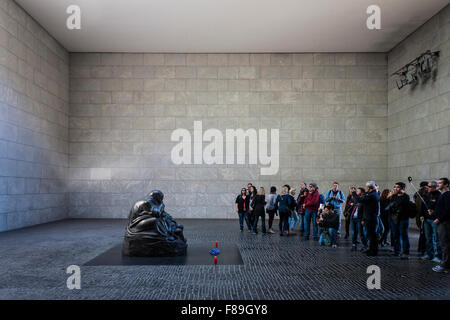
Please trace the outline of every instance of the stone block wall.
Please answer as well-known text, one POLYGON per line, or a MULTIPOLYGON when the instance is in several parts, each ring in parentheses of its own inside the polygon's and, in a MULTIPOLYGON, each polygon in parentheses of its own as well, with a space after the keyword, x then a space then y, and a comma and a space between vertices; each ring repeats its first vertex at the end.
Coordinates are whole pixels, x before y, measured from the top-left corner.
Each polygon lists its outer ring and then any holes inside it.
POLYGON ((8 230, 61 219, 68 216, 67 206, 68 200, 67 191, 68 145, 69 53, 19 6, 13 0, 0 0, 0 231, 8 230))
POLYGON ((361 184, 371 178, 382 184, 387 180, 387 55, 382 53, 280 54, 212 54, 70 53, 69 179, 70 217, 126 217, 133 202, 155 188, 165 191, 167 209, 177 217, 206 218, 235 218, 234 200, 241 187, 250 182, 257 186, 264 186, 267 192, 272 184, 278 187, 286 183, 298 187, 301 181, 315 181, 324 193, 336 179, 346 191, 348 184, 361 184), (196 120, 202 121, 203 130, 217 127, 224 135, 226 129, 280 129, 280 167, 276 175, 262 176, 257 165, 174 165, 171 160, 171 150, 177 143, 170 140, 173 131, 181 127, 191 130, 196 120))
POLYGON ((449 176, 449 123, 450 5, 445 8, 388 53, 208 54, 120 53, 69 53, 12 0, 0 0, 0 231, 18 228, 68 217, 125 218, 132 203, 153 189, 165 191, 167 210, 180 218, 235 218, 234 200, 241 187, 250 182, 267 190, 273 185, 279 187, 286 183, 298 188, 301 181, 318 183, 321 192, 325 192, 333 181, 339 181, 345 193, 349 185, 362 185, 371 178, 383 188, 412 175, 416 181, 449 176), (178 143, 170 140, 174 130, 184 128, 193 133, 194 121, 202 121, 203 131, 214 127, 225 135, 227 129, 279 129, 280 137, 279 171, 274 175, 261 175, 259 165, 242 164, 208 164, 176 165, 171 161, 171 150, 178 143), (441 51, 436 77, 414 87, 396 88, 394 78, 388 75, 428 49, 441 51))
MULTIPOLYGON (((396 77, 389 77, 388 86, 388 175, 391 187, 396 181, 403 181, 407 183, 407 177, 412 176, 417 187, 421 180, 437 179, 443 176, 449 176, 450 150, 449 130, 450 124, 450 4, 408 37, 391 51, 388 56, 388 64, 389 74, 394 72, 427 50, 440 51, 436 72, 433 77, 414 86, 407 86, 398 91, 395 83, 396 77)), ((408 187, 408 193, 411 194, 415 191, 408 187)))

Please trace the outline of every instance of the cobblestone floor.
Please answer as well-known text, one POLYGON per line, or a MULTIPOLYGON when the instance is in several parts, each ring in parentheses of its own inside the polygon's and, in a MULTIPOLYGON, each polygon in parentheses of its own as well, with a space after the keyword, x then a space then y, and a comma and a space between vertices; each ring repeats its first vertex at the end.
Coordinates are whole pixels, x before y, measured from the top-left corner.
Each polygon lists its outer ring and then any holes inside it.
POLYGON ((341 240, 337 249, 319 247, 316 242, 303 240, 300 236, 285 237, 239 232, 237 220, 180 220, 185 226, 185 235, 190 243, 211 243, 212 248, 216 239, 219 243, 237 243, 245 265, 227 265, 215 267, 211 265, 153 266, 82 266, 86 262, 121 242, 126 220, 66 220, 19 230, 0 233, 0 299, 177 299, 181 300, 198 299, 450 299, 450 274, 437 274, 431 271, 433 263, 420 261, 415 251, 417 247, 417 234, 411 234, 413 254, 407 261, 388 255, 388 251, 381 251, 382 256, 369 258, 358 252, 350 253, 350 242, 341 240), (81 266, 81 291, 66 288, 66 267, 73 264, 81 266), (366 268, 374 263, 381 268, 381 290, 368 290, 366 286, 366 268))

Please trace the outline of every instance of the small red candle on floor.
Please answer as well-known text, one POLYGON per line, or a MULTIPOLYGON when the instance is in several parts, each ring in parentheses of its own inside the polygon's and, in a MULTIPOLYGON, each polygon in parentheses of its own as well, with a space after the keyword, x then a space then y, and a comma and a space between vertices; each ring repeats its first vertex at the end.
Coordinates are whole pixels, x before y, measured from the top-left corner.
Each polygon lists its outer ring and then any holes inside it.
POLYGON ((217 249, 218 245, 218 241, 215 241, 215 246, 217 249))
POLYGON ((217 260, 218 260, 216 255, 215 257, 214 255, 214 264, 217 265, 217 260))

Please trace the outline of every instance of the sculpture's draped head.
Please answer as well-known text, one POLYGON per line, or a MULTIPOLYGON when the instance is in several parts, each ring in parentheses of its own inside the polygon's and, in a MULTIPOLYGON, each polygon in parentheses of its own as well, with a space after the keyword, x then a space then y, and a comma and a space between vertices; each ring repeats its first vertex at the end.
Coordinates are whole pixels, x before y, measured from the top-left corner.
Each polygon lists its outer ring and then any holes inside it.
POLYGON ((157 203, 159 204, 162 203, 164 196, 164 194, 159 190, 154 190, 149 193, 148 197, 153 200, 157 203))

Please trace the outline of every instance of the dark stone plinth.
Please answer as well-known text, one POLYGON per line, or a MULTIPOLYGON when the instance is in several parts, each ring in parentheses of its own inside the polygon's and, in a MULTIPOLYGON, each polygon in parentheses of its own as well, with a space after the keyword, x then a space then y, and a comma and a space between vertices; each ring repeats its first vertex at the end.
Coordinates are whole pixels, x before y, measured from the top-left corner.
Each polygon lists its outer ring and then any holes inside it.
POLYGON ((165 207, 163 201, 164 194, 158 190, 154 190, 143 200, 137 201, 130 210, 129 218, 125 234, 122 252, 123 255, 131 256, 150 257, 178 256, 186 254, 187 242, 183 234, 183 225, 179 224, 165 211, 165 207))
MULTIPOLYGON (((209 252, 213 243, 209 242, 193 243, 186 248, 186 255, 157 257, 159 256, 147 256, 143 257, 139 256, 128 256, 122 254, 123 246, 123 242, 107 250, 84 264, 84 266, 128 266, 130 267, 138 265, 187 265, 205 265, 214 266, 214 258, 209 252)), ((236 244, 232 243, 220 242, 220 248, 221 252, 218 258, 217 265, 244 265, 239 249, 236 244)))
POLYGON ((130 236, 126 235, 123 244, 122 253, 127 256, 157 257, 174 256, 179 256, 186 255, 187 243, 181 239, 177 239, 160 241, 145 236, 130 236))

